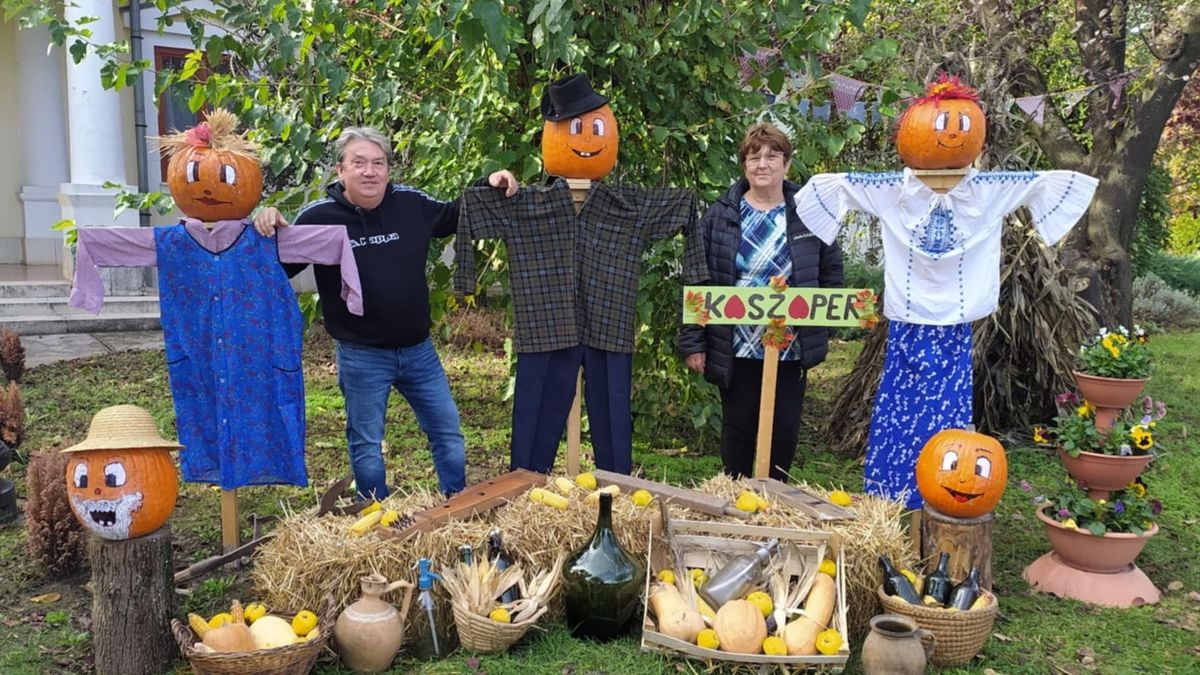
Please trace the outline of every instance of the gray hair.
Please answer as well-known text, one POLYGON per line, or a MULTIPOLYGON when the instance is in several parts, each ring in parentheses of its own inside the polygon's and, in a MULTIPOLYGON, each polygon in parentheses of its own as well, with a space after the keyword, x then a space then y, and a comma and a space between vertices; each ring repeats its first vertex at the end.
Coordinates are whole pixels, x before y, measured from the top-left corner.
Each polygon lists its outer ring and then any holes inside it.
POLYGON ((376 144, 390 161, 392 153, 391 141, 383 133, 371 127, 350 127, 343 130, 335 142, 335 148, 337 163, 341 163, 344 156, 345 150, 349 143, 358 140, 365 140, 376 144))

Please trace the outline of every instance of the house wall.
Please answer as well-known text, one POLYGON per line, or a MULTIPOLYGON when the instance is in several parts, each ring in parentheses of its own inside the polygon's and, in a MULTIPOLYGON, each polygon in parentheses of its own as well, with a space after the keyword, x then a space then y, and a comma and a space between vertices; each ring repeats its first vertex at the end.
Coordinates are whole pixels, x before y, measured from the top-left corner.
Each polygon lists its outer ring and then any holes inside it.
POLYGON ((0 22, 0 101, 10 102, 0 106, 0 148, 4 149, 0 154, 0 215, 0 263, 21 262, 23 254, 21 240, 24 236, 24 225, 21 202, 18 197, 21 189, 24 172, 20 135, 20 108, 10 103, 18 100, 20 83, 17 74, 16 43, 16 24, 0 22))

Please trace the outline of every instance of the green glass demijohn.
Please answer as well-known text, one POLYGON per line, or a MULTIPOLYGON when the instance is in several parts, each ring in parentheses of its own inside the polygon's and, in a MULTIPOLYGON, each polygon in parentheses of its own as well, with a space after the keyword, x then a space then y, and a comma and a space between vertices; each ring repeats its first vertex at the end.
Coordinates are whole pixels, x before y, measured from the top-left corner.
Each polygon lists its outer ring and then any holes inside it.
POLYGON ((599 496, 599 515, 596 527, 590 540, 565 561, 563 567, 563 583, 568 625, 575 637, 605 641, 624 636, 639 616, 638 611, 644 589, 645 571, 642 565, 620 546, 612 526, 612 494, 602 492, 599 496))

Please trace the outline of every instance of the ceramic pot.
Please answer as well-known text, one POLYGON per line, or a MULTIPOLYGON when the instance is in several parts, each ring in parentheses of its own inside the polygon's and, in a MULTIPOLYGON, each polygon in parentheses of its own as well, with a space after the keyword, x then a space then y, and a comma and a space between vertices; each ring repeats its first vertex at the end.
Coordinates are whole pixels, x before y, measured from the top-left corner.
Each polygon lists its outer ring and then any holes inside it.
POLYGON ((389 584, 386 578, 378 574, 360 577, 362 597, 346 608, 338 617, 334 630, 334 637, 340 657, 344 664, 355 672, 375 673, 387 671, 403 641, 404 627, 414 586, 409 582, 402 580, 389 584), (383 600, 380 596, 400 588, 405 588, 401 610, 397 611, 393 605, 383 600))
POLYGON ((1108 533, 1098 538, 1088 531, 1066 528, 1044 513, 1050 507, 1044 507, 1036 512, 1038 517, 1043 523, 1052 547, 1062 561, 1070 566, 1083 571, 1108 574, 1126 571, 1137 557, 1150 538, 1157 534, 1159 528, 1156 524, 1142 535, 1127 533, 1108 533))
POLYGON ((1111 427, 1120 411, 1132 404, 1141 393, 1148 378, 1132 379, 1112 378, 1090 375, 1077 371, 1073 372, 1081 396, 1096 407, 1095 424, 1098 430, 1104 431, 1111 427))
POLYGON ((1150 454, 1122 456, 1088 452, 1080 452, 1078 457, 1073 457, 1060 448, 1058 452, 1061 461, 1068 472, 1080 485, 1088 490, 1089 497, 1096 499, 1107 499, 1110 493, 1124 488, 1142 473, 1154 456, 1150 454))
POLYGON ((914 620, 899 615, 883 614, 873 617, 870 621, 871 631, 864 641, 861 655, 863 675, 919 675, 925 673, 928 661, 932 656, 937 640, 930 631, 920 628, 914 620))

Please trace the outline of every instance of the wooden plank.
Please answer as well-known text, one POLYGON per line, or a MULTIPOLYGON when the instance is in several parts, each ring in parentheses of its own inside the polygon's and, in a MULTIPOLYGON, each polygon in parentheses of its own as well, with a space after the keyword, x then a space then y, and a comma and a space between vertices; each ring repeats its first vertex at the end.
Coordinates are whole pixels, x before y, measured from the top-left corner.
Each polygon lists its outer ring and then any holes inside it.
POLYGON ((522 469, 518 469, 470 486, 457 495, 434 507, 410 516, 416 522, 400 530, 377 529, 381 536, 393 539, 405 539, 420 531, 428 531, 452 520, 462 520, 482 514, 501 506, 516 496, 523 494, 533 487, 544 485, 547 479, 546 475, 522 469))
POLYGON ((580 459, 581 453, 581 412, 582 390, 582 368, 578 372, 574 399, 570 411, 567 424, 567 442, 566 473, 573 478, 579 474, 581 469, 580 459))
POLYGON ((593 472, 600 486, 614 484, 628 491, 643 489, 662 500, 671 502, 698 512, 718 516, 729 516, 745 519, 749 519, 749 514, 738 509, 727 500, 723 498, 676 486, 669 485, 637 477, 601 470, 597 470, 593 472))
POLYGON ((225 554, 239 547, 238 509, 236 497, 237 489, 227 490, 222 489, 220 501, 222 536, 222 549, 225 554))
POLYGON ((781 501, 788 505, 799 509, 820 520, 833 520, 856 519, 857 515, 852 511, 833 504, 824 499, 795 486, 789 485, 775 479, 765 478, 759 478, 752 481, 761 489, 775 496, 781 501))
POLYGON ((779 358, 778 349, 772 345, 764 345, 763 369, 760 396, 759 419, 756 440, 754 478, 768 478, 771 467, 771 443, 772 439, 777 375, 779 358))

